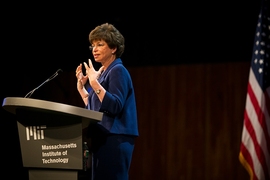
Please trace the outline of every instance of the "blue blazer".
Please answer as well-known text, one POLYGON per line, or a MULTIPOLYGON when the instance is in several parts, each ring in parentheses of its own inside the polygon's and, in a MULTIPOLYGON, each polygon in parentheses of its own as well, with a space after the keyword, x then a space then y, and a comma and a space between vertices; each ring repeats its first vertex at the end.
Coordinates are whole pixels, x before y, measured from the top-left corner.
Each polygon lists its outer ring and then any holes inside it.
POLYGON ((117 57, 110 65, 101 75, 98 80, 101 85, 103 86, 106 91, 102 104, 99 100, 97 96, 91 88, 89 90, 89 100, 88 104, 86 108, 91 110, 103 112, 103 116, 102 121, 97 123, 102 126, 104 130, 109 133, 130 135, 137 136, 139 135, 138 131, 137 112, 136 105, 135 94, 131 77, 128 71, 124 66, 121 59, 117 57))

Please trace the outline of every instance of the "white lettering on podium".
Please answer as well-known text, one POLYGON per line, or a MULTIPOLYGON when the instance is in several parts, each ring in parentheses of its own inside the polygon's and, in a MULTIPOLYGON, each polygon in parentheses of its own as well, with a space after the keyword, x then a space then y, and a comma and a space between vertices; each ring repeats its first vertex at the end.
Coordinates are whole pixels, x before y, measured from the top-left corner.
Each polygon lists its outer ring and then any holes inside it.
POLYGON ((48 152, 42 152, 42 157, 46 157, 55 156, 60 156, 63 154, 61 152, 57 151, 55 152, 52 151, 48 152))
POLYGON ((46 129, 46 125, 41 125, 43 126, 26 126, 26 139, 29 140, 30 140, 30 137, 33 137, 34 140, 37 140, 44 139, 44 130, 42 129, 46 129))
POLYGON ((69 149, 75 149, 77 148, 77 144, 72 142, 69 143, 64 144, 60 144, 42 145, 41 146, 41 150, 42 150, 41 154, 42 158, 41 159, 43 164, 57 164, 61 163, 64 164, 69 163, 68 152, 69 149))
POLYGON ((66 158, 58 158, 52 159, 54 158, 50 158, 48 159, 42 159, 43 164, 59 163, 68 163, 68 160, 70 159, 66 158))
POLYGON ((61 149, 72 149, 77 148, 77 144, 75 143, 69 143, 67 144, 58 144, 52 145, 54 144, 50 145, 42 145, 42 150, 46 150, 61 149))

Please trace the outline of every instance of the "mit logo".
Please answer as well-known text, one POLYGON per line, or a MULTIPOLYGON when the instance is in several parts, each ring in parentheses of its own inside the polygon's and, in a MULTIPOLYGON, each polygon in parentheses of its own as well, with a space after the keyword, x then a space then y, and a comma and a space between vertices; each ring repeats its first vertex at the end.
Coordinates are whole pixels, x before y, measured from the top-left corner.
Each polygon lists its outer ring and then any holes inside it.
POLYGON ((44 130, 42 129, 46 129, 46 125, 41 125, 43 126, 27 126, 26 129, 26 139, 29 140, 30 140, 30 137, 33 137, 34 140, 44 139, 44 130))

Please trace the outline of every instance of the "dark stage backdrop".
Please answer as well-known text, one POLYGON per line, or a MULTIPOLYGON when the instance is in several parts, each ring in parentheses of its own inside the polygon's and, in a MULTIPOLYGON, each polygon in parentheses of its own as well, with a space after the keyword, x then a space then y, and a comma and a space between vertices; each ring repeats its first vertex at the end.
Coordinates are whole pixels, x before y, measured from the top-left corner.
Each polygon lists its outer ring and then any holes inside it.
MULTIPOLYGON (((136 93, 140 136, 136 141, 135 149, 130 171, 130 180, 166 179, 175 180, 213 180, 211 179, 228 180, 249 179, 247 173, 241 165, 238 158, 242 129, 249 68, 249 62, 229 62, 227 63, 203 63, 160 66, 128 67, 132 77, 136 93)), ((75 72, 72 71, 68 72, 64 72, 52 81, 45 85, 32 95, 33 98, 41 99, 83 107, 82 102, 76 90, 76 85, 75 72)), ((7 145, 11 144, 13 156, 12 160, 16 159, 16 168, 12 163, 7 167, 25 176, 25 169, 21 166, 20 153, 14 119, 8 114, 1 111, 3 115, 1 118, 7 129, 15 135, 6 139, 7 145)), ((29 82, 29 76, 21 79, 22 86, 17 86, 16 91, 12 91, 6 92, 6 96, 24 96, 37 82, 29 82)), ((50 76, 49 72, 44 72, 50 76)))

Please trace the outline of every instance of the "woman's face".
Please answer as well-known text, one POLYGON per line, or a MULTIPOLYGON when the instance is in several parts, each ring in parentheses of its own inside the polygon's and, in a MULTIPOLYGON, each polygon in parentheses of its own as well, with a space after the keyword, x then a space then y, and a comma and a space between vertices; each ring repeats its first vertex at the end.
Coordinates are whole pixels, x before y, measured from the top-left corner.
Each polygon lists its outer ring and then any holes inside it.
POLYGON ((105 62, 110 61, 115 58, 114 51, 115 53, 115 49, 110 49, 108 45, 105 41, 101 40, 97 40, 93 42, 91 46, 92 48, 92 53, 94 58, 96 62, 98 62, 102 64, 107 63, 105 62))

